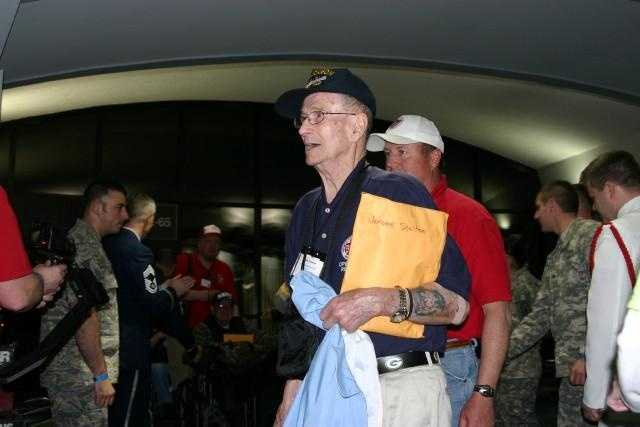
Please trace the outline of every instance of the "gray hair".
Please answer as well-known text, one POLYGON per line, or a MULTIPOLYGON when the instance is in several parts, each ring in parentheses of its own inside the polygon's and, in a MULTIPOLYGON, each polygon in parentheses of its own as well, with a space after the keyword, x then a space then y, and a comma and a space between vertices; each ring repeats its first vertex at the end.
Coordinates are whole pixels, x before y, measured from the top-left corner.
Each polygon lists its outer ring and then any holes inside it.
POLYGON ((343 105, 349 109, 354 108, 360 112, 364 112, 367 118, 367 122, 366 137, 371 133, 373 126, 373 115, 370 109, 364 104, 355 98, 349 95, 342 94, 343 98, 343 105))
POLYGON ((141 193, 135 195, 128 200, 127 210, 129 214, 131 220, 138 220, 146 218, 156 213, 156 204, 153 198, 146 194, 141 193))

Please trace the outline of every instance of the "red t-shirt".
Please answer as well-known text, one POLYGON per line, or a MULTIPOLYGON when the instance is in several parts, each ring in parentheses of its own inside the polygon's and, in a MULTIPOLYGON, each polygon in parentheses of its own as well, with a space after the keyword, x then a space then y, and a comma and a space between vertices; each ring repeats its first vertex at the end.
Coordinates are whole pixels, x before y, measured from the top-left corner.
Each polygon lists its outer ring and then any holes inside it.
POLYGON ((438 208, 449 215, 447 226, 448 232, 457 244, 467 264, 472 279, 469 299, 470 311, 467 319, 461 326, 449 327, 448 332, 448 339, 468 340, 481 337, 484 317, 482 305, 493 302, 502 301, 511 301, 511 294, 509 274, 502 236, 495 221, 486 209, 480 203, 465 195, 448 188, 446 178, 444 174, 431 194, 438 208))
POLYGON ((16 217, 9 203, 5 190, 0 186, 0 282, 17 279, 25 276, 31 273, 32 269, 26 253, 24 247, 16 217))
MULTIPOLYGON (((208 270, 204 267, 198 258, 199 257, 195 254, 182 254, 178 255, 176 262, 175 274, 187 275, 193 277, 196 282, 192 289, 197 290, 215 289, 228 292, 232 295, 235 302, 238 303, 237 294, 234 284, 234 276, 229 266, 225 263, 216 259, 208 270)), ((196 326, 207 318, 211 312, 212 304, 205 301, 193 301, 187 303, 187 324, 192 328, 196 326)))

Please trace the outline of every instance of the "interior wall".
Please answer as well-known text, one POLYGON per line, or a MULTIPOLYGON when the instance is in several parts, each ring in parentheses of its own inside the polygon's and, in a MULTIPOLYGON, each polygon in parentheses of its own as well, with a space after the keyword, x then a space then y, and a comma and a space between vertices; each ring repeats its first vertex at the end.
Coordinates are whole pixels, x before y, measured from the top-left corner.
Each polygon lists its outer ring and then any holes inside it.
MULTIPOLYGON (((169 218, 174 226, 170 238, 150 235, 147 244, 155 250, 169 248, 178 251, 190 243, 203 225, 214 223, 223 229, 223 251, 236 275, 237 285, 245 295, 245 314, 257 315, 269 309, 271 293, 283 282, 282 270, 273 268, 274 264, 282 263, 285 233, 293 207, 300 196, 321 183, 316 172, 305 165, 303 145, 291 122, 276 115, 272 104, 237 102, 164 102, 102 107, 26 119, 0 124, 0 184, 7 188, 25 234, 35 222, 46 221, 70 227, 80 213, 80 195, 87 183, 97 176, 109 176, 121 181, 131 193, 144 192, 152 195, 163 209, 177 214, 157 215, 164 221, 169 218)), ((446 151, 443 168, 451 187, 481 201, 494 216, 502 229, 510 233, 525 233, 532 229, 532 203, 540 185, 536 171, 516 162, 445 136, 446 151)), ((374 165, 384 167, 384 154, 370 153, 367 160, 374 165)), ((374 131, 385 131, 390 122, 375 120, 374 131)), ((157 224, 154 233, 163 226, 157 224)))
POLYGON ((585 167, 594 159, 599 155, 608 151, 619 150, 624 150, 630 152, 638 159, 640 159, 640 129, 631 140, 619 141, 598 147, 581 154, 569 158, 563 161, 538 169, 539 178, 543 184, 555 180, 566 180, 570 182, 575 183, 579 181, 580 174, 585 167))

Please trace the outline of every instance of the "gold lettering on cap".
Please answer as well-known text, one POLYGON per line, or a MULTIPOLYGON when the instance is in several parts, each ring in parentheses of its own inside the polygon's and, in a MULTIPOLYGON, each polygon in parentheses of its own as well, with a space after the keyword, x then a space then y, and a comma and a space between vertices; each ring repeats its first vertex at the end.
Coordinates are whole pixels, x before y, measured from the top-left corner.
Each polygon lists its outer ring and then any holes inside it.
POLYGON ((319 85, 329 77, 335 75, 335 70, 331 68, 325 67, 321 67, 313 69, 306 85, 305 88, 308 88, 319 85))

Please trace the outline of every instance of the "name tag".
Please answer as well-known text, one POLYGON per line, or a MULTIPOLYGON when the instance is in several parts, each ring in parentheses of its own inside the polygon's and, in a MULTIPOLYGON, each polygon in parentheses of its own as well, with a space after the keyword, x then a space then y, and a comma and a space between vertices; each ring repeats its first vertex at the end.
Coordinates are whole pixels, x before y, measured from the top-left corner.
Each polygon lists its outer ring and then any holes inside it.
POLYGON ((320 252, 308 247, 304 247, 300 253, 291 271, 291 277, 301 271, 305 271, 309 272, 317 277, 320 277, 325 263, 326 256, 320 252))
POLYGON ((202 280, 201 278, 201 286, 208 289, 209 288, 211 287, 211 281, 203 278, 202 280))

